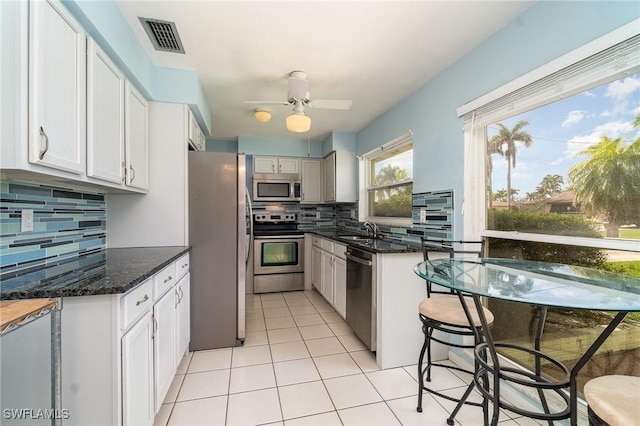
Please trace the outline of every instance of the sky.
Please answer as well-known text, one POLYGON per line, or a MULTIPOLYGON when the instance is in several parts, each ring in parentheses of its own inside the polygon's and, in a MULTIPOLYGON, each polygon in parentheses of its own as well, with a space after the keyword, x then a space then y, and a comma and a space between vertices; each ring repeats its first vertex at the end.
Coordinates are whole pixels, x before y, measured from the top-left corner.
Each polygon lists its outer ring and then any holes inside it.
MULTIPOLYGON (((524 197, 526 193, 533 193, 546 174, 558 174, 564 178, 565 190, 568 184, 568 171, 570 167, 587 159, 587 156, 577 156, 578 153, 599 141, 602 135, 613 139, 623 137, 629 143, 640 136, 640 129, 634 129, 631 123, 634 117, 640 114, 640 73, 638 73, 502 121, 510 129, 517 121, 526 120, 530 124, 522 129, 532 136, 533 143, 527 148, 517 144, 516 167, 512 171, 512 188, 519 190, 517 197, 524 197)), ((506 188, 507 163, 503 157, 494 154, 492 179, 494 192, 506 188)), ((488 138, 497 133, 495 126, 489 126, 488 138)))

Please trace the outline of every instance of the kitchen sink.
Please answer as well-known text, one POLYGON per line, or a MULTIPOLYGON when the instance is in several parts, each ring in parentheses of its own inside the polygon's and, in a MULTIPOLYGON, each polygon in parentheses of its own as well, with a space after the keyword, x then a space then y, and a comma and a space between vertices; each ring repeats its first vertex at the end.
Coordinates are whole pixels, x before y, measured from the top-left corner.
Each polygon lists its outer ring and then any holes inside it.
POLYGON ((352 241, 369 240, 373 240, 374 238, 368 236, 358 235, 348 235, 346 236, 340 236, 339 238, 352 241))

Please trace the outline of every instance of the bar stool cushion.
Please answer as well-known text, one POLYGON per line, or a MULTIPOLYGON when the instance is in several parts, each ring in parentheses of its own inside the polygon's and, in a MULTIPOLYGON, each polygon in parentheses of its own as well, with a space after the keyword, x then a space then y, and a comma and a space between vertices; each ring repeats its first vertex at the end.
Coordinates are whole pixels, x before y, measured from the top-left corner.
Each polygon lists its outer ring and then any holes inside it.
MULTIPOLYGON (((419 304, 419 312, 426 317, 444 323, 464 327, 468 327, 469 323, 459 299, 457 296, 445 296, 441 297, 431 297, 424 300, 419 304)), ((481 325, 477 311, 472 301, 467 304, 474 323, 474 327, 480 327, 481 325)), ((483 307, 484 314, 488 324, 492 324, 494 320, 493 314, 487 309, 483 307)))
POLYGON ((640 377, 620 375, 607 375, 589 380, 584 387, 584 394, 590 408, 601 419, 612 426, 617 425, 622 425, 626 426, 638 424, 640 420, 640 377))

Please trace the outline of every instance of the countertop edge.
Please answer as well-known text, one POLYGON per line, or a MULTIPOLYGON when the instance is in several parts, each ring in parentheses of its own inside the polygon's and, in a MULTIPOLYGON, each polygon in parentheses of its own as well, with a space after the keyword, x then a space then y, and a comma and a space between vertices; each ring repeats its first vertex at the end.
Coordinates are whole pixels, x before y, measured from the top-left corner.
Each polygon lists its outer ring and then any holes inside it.
MULTIPOLYGON (((105 253, 114 253, 119 250, 133 250, 138 249, 142 251, 152 249, 176 249, 177 251, 170 256, 156 263, 151 267, 132 277, 128 277, 124 280, 118 279, 116 283, 110 283, 111 278, 107 272, 107 276, 92 274, 84 278, 77 279, 69 278, 69 284, 54 289, 44 288, 42 289, 38 288, 26 289, 0 293, 0 300, 7 301, 12 300, 75 297, 110 295, 124 294, 132 290, 145 281, 178 259, 191 251, 192 246, 167 246, 165 247, 134 247, 112 248, 105 249, 105 253), (97 286, 103 280, 107 285, 101 287, 97 286)), ((131 262, 135 262, 134 258, 131 262)))
MULTIPOLYGON (((401 249, 395 249, 391 248, 387 249, 383 249, 372 247, 366 244, 361 244, 356 241, 348 240, 343 238, 339 235, 330 235, 335 231, 304 230, 305 233, 313 234, 318 236, 336 241, 347 246, 351 245, 360 249, 376 254, 393 254, 412 253, 421 252, 420 248, 401 243, 394 242, 388 239, 384 240, 395 244, 405 246, 401 249)), ((349 235, 357 235, 350 231, 349 235)), ((363 234, 361 235, 365 236, 367 235, 363 234)))

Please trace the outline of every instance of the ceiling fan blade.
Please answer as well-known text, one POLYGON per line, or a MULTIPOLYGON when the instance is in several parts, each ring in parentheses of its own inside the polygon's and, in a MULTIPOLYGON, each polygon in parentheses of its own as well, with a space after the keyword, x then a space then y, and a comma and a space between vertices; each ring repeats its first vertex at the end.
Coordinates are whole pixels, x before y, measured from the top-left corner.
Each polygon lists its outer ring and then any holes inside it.
POLYGON ((289 96, 295 99, 301 100, 306 98, 309 84, 308 80, 294 77, 289 77, 289 96))
POLYGON ((310 106, 313 108, 336 109, 343 110, 347 110, 351 108, 352 104, 352 100, 310 100, 308 104, 310 106))
POLYGON ((289 102, 283 101, 262 101, 252 100, 250 101, 244 101, 245 104, 249 104, 266 105, 289 105, 289 102))

